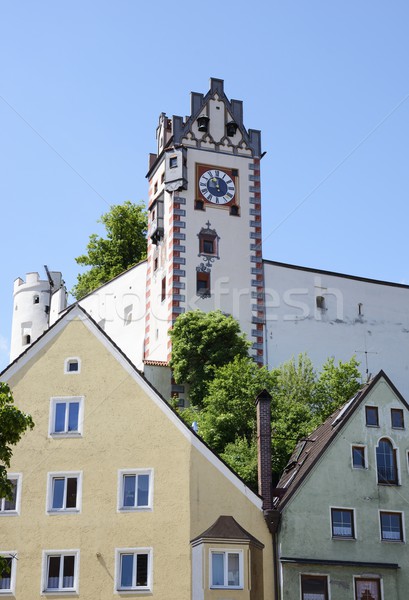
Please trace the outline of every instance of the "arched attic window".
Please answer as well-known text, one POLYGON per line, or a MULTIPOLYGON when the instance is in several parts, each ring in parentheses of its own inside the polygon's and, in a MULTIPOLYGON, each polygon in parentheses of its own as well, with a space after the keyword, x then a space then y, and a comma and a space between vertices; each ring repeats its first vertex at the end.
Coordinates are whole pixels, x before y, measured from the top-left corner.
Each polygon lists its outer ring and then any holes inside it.
POLYGON ((386 438, 382 438, 379 442, 376 451, 377 473, 378 483, 383 484, 389 484, 398 485, 398 475, 396 453, 396 449, 394 449, 392 442, 386 438))

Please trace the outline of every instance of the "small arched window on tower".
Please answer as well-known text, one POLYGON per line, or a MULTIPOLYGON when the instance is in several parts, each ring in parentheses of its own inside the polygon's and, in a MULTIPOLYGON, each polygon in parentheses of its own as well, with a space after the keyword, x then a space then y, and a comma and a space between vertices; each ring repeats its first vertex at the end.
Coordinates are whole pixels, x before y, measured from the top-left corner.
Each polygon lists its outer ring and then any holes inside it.
POLYGON ((40 298, 38 294, 37 294, 33 296, 33 304, 39 304, 40 300, 40 298))
POLYGON ((398 475, 396 454, 396 450, 390 440, 386 438, 382 438, 379 443, 376 449, 377 474, 378 478, 378 483, 383 484, 398 485, 398 475))

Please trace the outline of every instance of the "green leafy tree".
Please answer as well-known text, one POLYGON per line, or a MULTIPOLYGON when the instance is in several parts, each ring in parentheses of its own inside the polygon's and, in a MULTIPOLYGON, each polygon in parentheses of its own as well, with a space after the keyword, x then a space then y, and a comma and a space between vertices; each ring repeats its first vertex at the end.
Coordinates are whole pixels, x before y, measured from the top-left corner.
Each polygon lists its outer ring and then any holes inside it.
POLYGON ((265 367, 261 368, 249 357, 240 358, 236 356, 233 361, 215 370, 213 380, 208 384, 207 393, 204 399, 203 408, 198 419, 200 434, 213 449, 220 453, 224 452, 227 445, 235 442, 237 438, 251 442, 255 435, 256 419, 255 397, 264 389, 271 389, 273 380, 270 373, 265 367))
POLYGON ((87 253, 76 258, 76 262, 82 266, 91 266, 90 270, 77 276, 77 282, 72 291, 73 296, 78 300, 101 285, 142 260, 146 257, 147 214, 143 204, 137 204, 127 201, 120 205, 114 205, 110 207, 110 211, 102 215, 98 222, 102 223, 106 230, 106 238, 91 233, 87 247, 87 253))
POLYGON ((341 362, 336 366, 330 358, 317 376, 308 355, 302 354, 269 372, 264 368, 260 369, 250 358, 236 358, 228 364, 215 370, 213 378, 208 385, 202 408, 196 411, 194 420, 198 422, 200 435, 253 489, 257 490, 257 459, 255 398, 265 387, 272 396, 272 464, 273 480, 277 481, 298 441, 312 432, 331 413, 356 393, 360 386, 360 375, 355 357, 345 363, 341 362))
POLYGON ((258 492, 258 454, 256 441, 253 439, 249 441, 246 437, 236 437, 235 441, 228 444, 227 445, 221 454, 221 458, 240 476, 253 491, 258 492))
POLYGON ((359 389, 361 375, 358 368, 359 363, 354 356, 349 361, 344 363, 340 361, 337 366, 333 358, 329 358, 323 366, 315 386, 314 406, 314 410, 320 422, 322 422, 349 398, 353 397, 359 389))
POLYGON ((236 357, 247 357, 250 344, 240 330, 238 322, 231 316, 227 316, 220 311, 213 311, 206 313, 199 310, 184 313, 178 317, 170 334, 172 342, 172 356, 170 364, 176 383, 186 383, 190 385, 189 394, 190 402, 194 405, 202 406, 203 399, 207 392, 207 386, 214 377, 215 369, 229 363, 236 357))
POLYGON ((313 411, 316 380, 316 375, 311 361, 306 354, 300 354, 297 358, 293 358, 272 371, 273 385, 269 390, 273 398, 272 411, 272 464, 273 475, 276 480, 287 463, 297 441, 311 432, 318 423, 313 411))
MULTIPOLYGON (((6 383, 0 382, 0 497, 11 500, 13 490, 11 485, 7 479, 7 469, 9 468, 12 455, 12 447, 17 444, 26 430, 33 428, 34 424, 31 416, 21 411, 15 406, 12 394, 9 387, 6 383)), ((7 563, 5 559, 0 556, 0 573, 7 568, 7 563)))

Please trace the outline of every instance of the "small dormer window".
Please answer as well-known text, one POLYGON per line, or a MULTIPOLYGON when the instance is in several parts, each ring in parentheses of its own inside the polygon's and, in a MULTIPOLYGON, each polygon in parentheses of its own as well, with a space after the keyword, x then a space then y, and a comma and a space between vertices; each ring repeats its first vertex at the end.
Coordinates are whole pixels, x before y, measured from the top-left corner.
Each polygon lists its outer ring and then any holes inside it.
POLYGON ((66 374, 74 374, 79 373, 80 369, 80 360, 77 358, 67 358, 65 362, 65 369, 64 369, 66 374))

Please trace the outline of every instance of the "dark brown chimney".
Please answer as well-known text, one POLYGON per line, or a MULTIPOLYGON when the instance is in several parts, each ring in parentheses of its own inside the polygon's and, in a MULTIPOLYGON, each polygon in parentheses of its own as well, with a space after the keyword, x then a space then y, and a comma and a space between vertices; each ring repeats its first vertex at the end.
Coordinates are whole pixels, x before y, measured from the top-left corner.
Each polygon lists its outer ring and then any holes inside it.
POLYGON ((257 423, 258 464, 258 490, 260 495, 263 499, 263 510, 272 510, 272 476, 271 453, 271 396, 265 389, 256 397, 257 423))

